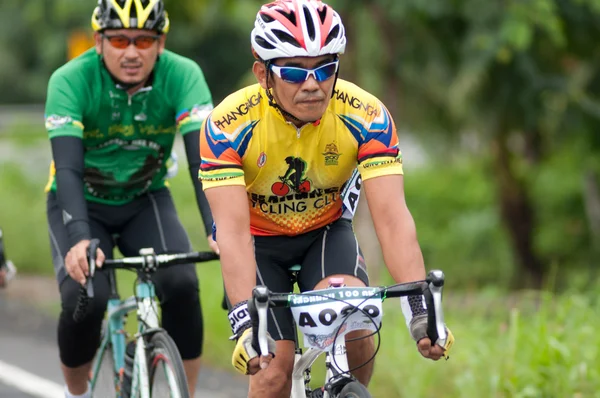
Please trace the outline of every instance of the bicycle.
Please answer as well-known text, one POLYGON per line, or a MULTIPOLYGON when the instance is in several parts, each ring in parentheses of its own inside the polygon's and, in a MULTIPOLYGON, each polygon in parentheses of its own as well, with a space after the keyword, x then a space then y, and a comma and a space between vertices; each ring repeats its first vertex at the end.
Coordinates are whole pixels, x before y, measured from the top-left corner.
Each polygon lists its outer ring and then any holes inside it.
MULTIPOLYGON (((425 298, 428 322, 427 333, 430 339, 443 347, 446 342, 447 336, 441 304, 444 275, 442 271, 436 270, 428 272, 426 280, 379 287, 344 287, 342 278, 330 278, 330 285, 328 289, 298 293, 272 293, 264 286, 256 286, 253 291, 253 297, 248 308, 253 322, 253 346, 260 347, 261 355, 268 355, 267 330, 267 311, 269 307, 287 307, 291 308, 297 328, 304 336, 304 345, 309 348, 303 353, 296 338, 295 364, 293 369, 291 398, 371 398, 367 389, 351 375, 346 354, 345 334, 355 330, 373 330, 372 335, 379 332, 383 314, 382 303, 386 298, 399 297, 422 294, 425 298), (324 352, 326 371, 324 387, 312 391, 309 384, 311 379, 310 371, 313 363, 324 352)), ((380 340, 377 348, 371 360, 375 357, 379 348, 380 340)))
MULTIPOLYGON (((133 397, 147 398, 156 397, 188 398, 189 394, 186 377, 181 358, 173 340, 160 326, 155 298, 155 288, 149 276, 160 267, 196 262, 203 262, 218 259, 218 255, 212 252, 197 252, 178 254, 156 254, 152 248, 140 249, 139 256, 104 261, 102 269, 111 271, 109 275, 111 291, 107 307, 107 315, 102 327, 101 343, 93 362, 90 379, 93 396, 122 398, 133 397), (138 270, 134 295, 122 301, 118 295, 113 269, 138 270), (124 328, 126 315, 137 308, 138 328, 133 340, 126 344, 127 336, 124 328), (158 390, 166 385, 168 392, 158 390), (161 374, 166 380, 160 379, 161 374)), ((81 290, 73 317, 76 322, 81 322, 85 317, 90 303, 94 296, 92 280, 96 267, 96 250, 100 241, 94 238, 89 245, 89 276, 81 290)))

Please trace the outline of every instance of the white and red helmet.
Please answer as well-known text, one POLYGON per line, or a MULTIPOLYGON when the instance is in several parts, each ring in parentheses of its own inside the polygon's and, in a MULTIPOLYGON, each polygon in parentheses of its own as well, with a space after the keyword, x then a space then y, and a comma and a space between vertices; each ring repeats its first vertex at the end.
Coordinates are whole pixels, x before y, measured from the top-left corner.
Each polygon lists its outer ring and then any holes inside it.
POLYGON ((264 61, 285 57, 309 56, 313 57, 328 54, 343 54, 346 44, 345 30, 340 17, 330 6, 318 0, 278 0, 271 3, 263 5, 257 15, 254 28, 251 34, 251 43, 253 51, 264 61))

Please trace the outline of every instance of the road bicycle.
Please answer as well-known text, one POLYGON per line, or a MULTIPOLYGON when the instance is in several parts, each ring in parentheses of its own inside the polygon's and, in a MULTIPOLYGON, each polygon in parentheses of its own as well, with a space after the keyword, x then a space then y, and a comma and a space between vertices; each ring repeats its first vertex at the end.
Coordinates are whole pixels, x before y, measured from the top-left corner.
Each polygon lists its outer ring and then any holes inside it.
MULTIPOLYGON (((249 310, 253 324, 253 346, 260 347, 261 355, 268 355, 267 330, 267 309, 277 307, 286 307, 291 309, 297 328, 304 337, 304 346, 308 348, 303 352, 296 338, 295 364, 293 369, 291 398, 371 398, 367 389, 351 375, 346 353, 346 345, 345 334, 355 330, 371 330, 374 334, 379 333, 383 314, 382 303, 386 298, 423 295, 427 309, 427 334, 431 340, 444 347, 448 337, 445 326, 442 305, 442 291, 445 277, 442 271, 434 270, 428 273, 426 280, 380 287, 345 287, 342 278, 330 278, 328 289, 298 293, 281 293, 271 292, 264 286, 255 286, 249 310), (314 390, 310 388, 311 366, 321 354, 325 354, 326 375, 323 387, 314 390)), ((379 349, 380 339, 375 353, 369 361, 373 359, 379 349)))
MULTIPOLYGON (((177 348, 172 339, 160 325, 155 297, 155 288, 150 277, 158 268, 180 264, 204 262, 218 259, 218 255, 212 252, 196 252, 177 254, 156 254, 152 248, 140 249, 139 256, 104 261, 102 268, 109 273, 111 291, 107 307, 107 315, 102 327, 101 343, 93 362, 90 378, 92 392, 94 397, 110 397, 123 398, 134 397, 147 398, 154 397, 189 398, 189 393, 183 363, 177 348), (123 269, 136 270, 138 275, 135 284, 134 295, 122 300, 117 291, 114 269, 123 269), (127 315, 137 308, 137 331, 131 341, 127 343, 128 337, 124 327, 127 315)), ((73 317, 76 322, 81 322, 87 314, 94 297, 92 281, 96 268, 96 250, 99 244, 98 239, 92 239, 88 250, 90 270, 86 283, 81 289, 77 305, 73 317)))

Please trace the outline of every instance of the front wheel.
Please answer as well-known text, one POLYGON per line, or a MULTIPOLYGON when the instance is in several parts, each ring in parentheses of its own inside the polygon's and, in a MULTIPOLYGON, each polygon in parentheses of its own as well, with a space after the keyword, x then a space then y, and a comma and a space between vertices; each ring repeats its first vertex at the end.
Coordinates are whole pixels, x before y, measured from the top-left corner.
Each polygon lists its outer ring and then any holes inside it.
POLYGON ((189 394, 185 372, 183 367, 183 363, 177 348, 170 336, 164 331, 159 331, 152 335, 150 342, 149 369, 151 396, 154 397, 189 398, 189 394))
POLYGON ((344 388, 339 392, 338 398, 371 398, 370 394, 364 385, 357 381, 352 381, 344 386, 344 388))

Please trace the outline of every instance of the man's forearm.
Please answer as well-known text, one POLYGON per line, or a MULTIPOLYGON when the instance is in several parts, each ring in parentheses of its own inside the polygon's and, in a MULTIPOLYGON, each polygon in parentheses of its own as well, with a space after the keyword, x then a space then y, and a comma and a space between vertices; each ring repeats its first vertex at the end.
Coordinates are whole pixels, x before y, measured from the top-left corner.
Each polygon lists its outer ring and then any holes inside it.
POLYGON ((219 245, 223 278, 228 298, 232 306, 241 301, 250 299, 252 294, 252 290, 256 284, 256 264, 253 243, 251 235, 241 235, 228 236, 217 229, 217 241, 219 245))
POLYGON ((402 214, 401 222, 394 222, 391 220, 382 225, 382 230, 378 233, 385 263, 393 279, 398 283, 425 279, 425 270, 423 256, 417 239, 415 223, 408 209, 405 209, 406 214, 402 214))
POLYGON ((87 206, 84 195, 84 187, 83 176, 84 168, 83 153, 84 153, 82 139, 67 136, 52 138, 51 143, 56 172, 55 176, 57 189, 57 198, 63 212, 63 220, 67 230, 71 245, 75 245, 79 241, 92 238, 89 225, 87 210, 87 206))

